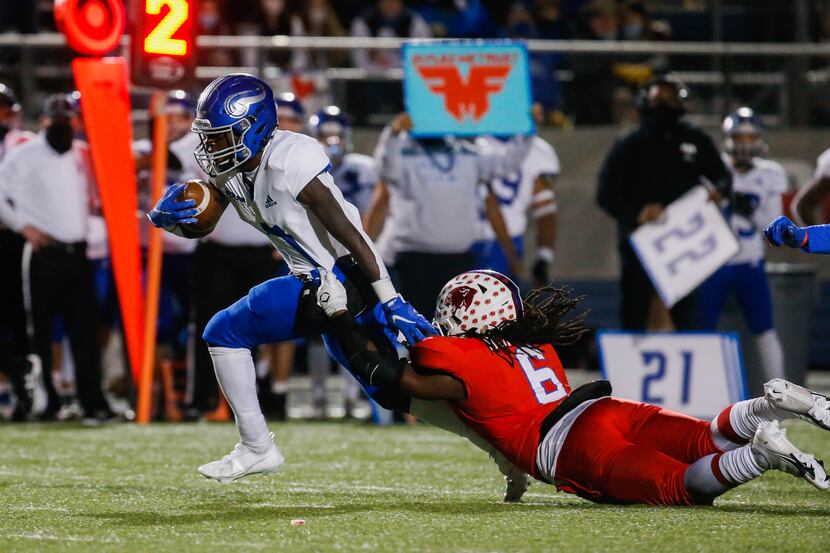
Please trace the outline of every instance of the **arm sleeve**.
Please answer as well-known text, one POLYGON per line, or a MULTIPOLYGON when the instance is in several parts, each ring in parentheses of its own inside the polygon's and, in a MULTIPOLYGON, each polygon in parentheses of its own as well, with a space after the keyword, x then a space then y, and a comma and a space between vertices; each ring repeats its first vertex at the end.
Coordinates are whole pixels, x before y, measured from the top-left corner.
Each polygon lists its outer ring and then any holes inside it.
POLYGON ((411 351, 411 362, 414 368, 422 372, 438 372, 447 374, 459 380, 465 387, 468 399, 475 393, 475 383, 466 369, 466 357, 464 351, 454 345, 451 338, 436 336, 425 339, 418 343, 411 351))
POLYGON ((599 174, 596 202, 602 209, 626 228, 637 228, 637 218, 639 211, 625 200, 626 184, 628 165, 627 142, 623 139, 616 142, 604 161, 599 174))
POLYGON ((314 140, 301 140, 292 146, 285 159, 292 160, 290 164, 286 163, 281 167, 276 167, 284 172, 286 187, 291 195, 295 200, 303 189, 313 179, 330 168, 330 162, 321 145, 314 140))
POLYGON ((830 225, 815 225, 806 228, 808 235, 808 244, 803 250, 811 253, 830 254, 830 225))

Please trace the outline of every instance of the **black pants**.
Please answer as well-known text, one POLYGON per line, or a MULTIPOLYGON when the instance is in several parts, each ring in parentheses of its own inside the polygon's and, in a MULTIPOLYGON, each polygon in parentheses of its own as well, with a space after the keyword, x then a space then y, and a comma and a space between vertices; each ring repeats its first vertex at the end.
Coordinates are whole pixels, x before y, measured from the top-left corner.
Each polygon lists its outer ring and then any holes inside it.
MULTIPOLYGON (((656 292, 651 280, 631 247, 627 245, 620 245, 621 269, 621 323, 623 330, 646 331, 651 301, 656 292)), ((696 290, 675 304, 670 311, 673 322, 677 330, 700 330, 700 323, 698 313, 697 291, 696 290)))
POLYGON ((59 407, 59 400, 52 383, 52 340, 54 319, 58 315, 62 316, 67 336, 71 347, 76 374, 76 384, 78 399, 86 414, 91 415, 98 411, 108 411, 108 405, 103 395, 98 323, 91 262, 87 259, 85 245, 78 244, 72 247, 48 247, 32 253, 29 259, 29 247, 24 248, 22 275, 24 298, 28 295, 27 314, 34 351, 39 355, 42 363, 44 380, 49 399, 48 411, 55 412, 59 407))
POLYGON ((399 252, 396 258, 395 267, 399 282, 399 290, 403 297, 430 321, 433 316, 438 295, 446 283, 456 275, 472 269, 474 265, 474 258, 471 253, 449 254, 438 254, 414 252, 399 252))
POLYGON ((218 387, 207 345, 202 338, 205 327, 214 315, 247 294, 252 287, 276 276, 279 263, 273 258, 274 250, 272 246, 226 246, 210 242, 199 243, 195 253, 193 277, 195 291, 196 343, 192 406, 203 411, 214 407, 218 399, 218 387))
POLYGON ((26 318, 24 308, 21 278, 21 262, 24 240, 21 236, 7 229, 0 229, 0 371, 10 375, 24 369, 26 365, 25 357, 28 352, 28 345, 26 333, 26 318))

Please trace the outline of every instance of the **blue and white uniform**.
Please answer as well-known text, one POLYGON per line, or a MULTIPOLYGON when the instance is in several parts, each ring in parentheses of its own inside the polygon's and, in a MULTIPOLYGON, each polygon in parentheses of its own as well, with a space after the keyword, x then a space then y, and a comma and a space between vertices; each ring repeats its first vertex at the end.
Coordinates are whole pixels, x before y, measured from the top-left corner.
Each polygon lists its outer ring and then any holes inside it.
MULTIPOLYGON (((337 263, 338 259, 349 255, 349 251, 331 235, 320 220, 296 199, 298 195, 315 177, 330 190, 349 220, 363 233, 360 216, 356 207, 346 201, 331 175, 331 165, 320 144, 312 138, 299 133, 277 130, 264 151, 263 161, 255 172, 216 177, 213 182, 232 203, 240 218, 264 234, 279 251, 288 265, 291 274, 267 281, 251 289, 248 295, 215 316, 205 329, 204 338, 211 346, 252 349, 260 344, 284 341, 319 333, 320 329, 297 324, 297 314, 304 286, 319 266, 332 271, 342 279, 349 270, 348 263, 337 263)), ((381 335, 380 328, 384 322, 381 307, 375 303, 358 317, 358 321, 381 335)), ((337 347, 324 336, 329 352, 342 364, 347 366, 337 347)), ((382 279, 388 276, 385 266, 376 252, 382 279)), ((372 387, 364 386, 370 394, 376 390, 372 387)), ((371 241, 366 237, 366 242, 375 251, 371 241)))
POLYGON ((734 292, 751 331, 757 336, 773 328, 772 310, 769 287, 765 270, 764 252, 766 248, 761 231, 767 223, 782 214, 782 195, 787 189, 787 176, 782 166, 776 162, 768 159, 754 158, 752 168, 744 172, 735 170, 729 159, 725 158, 725 162, 732 172, 734 192, 749 196, 757 206, 751 217, 746 217, 733 212, 726 212, 731 227, 739 241, 740 249, 737 255, 708 279, 701 287, 701 312, 703 328, 715 329, 728 296, 734 292))
POLYGON ((345 200, 356 207, 360 214, 364 214, 368 209, 377 180, 377 168, 373 158, 364 154, 354 153, 347 153, 343 157, 341 162, 333 167, 331 172, 335 183, 343 194, 345 200))
MULTIPOLYGON (((331 165, 320 144, 312 138, 298 133, 276 130, 264 152, 263 163, 252 174, 238 173, 231 177, 219 176, 213 182, 229 199, 241 218, 265 234, 280 252, 294 274, 309 274, 319 266, 331 271, 337 259, 349 254, 349 250, 335 239, 325 227, 296 197, 315 177, 330 190, 347 217, 364 236, 359 213, 356 207, 346 201, 331 174, 331 165)), ((382 261, 376 255, 382 278, 388 276, 382 261)), ((367 236, 366 242, 374 249, 367 236)))
MULTIPOLYGON (((517 254, 521 258, 524 251, 523 238, 528 225, 528 213, 533 202, 535 182, 539 176, 546 175, 558 176, 560 172, 560 162, 553 146, 538 136, 534 136, 518 170, 507 176, 491 180, 491 189, 499 202, 509 235, 513 239, 517 254)), ((511 273, 507 257, 495 236, 493 229, 482 210, 481 219, 479 223, 479 238, 472 250, 476 258, 476 266, 497 271, 507 275, 511 273)), ((490 151, 502 149, 505 143, 493 137, 482 137, 476 142, 483 148, 490 151)))

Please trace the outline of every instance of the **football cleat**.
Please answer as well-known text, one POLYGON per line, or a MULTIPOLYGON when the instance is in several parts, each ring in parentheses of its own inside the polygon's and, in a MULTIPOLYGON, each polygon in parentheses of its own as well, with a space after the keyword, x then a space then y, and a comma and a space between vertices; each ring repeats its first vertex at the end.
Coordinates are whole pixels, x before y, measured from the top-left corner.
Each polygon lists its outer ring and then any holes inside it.
POLYGON ((812 455, 802 452, 787 439, 785 431, 780 428, 777 421, 769 421, 760 424, 752 440, 751 447, 754 452, 764 457, 771 468, 776 469, 803 478, 820 490, 827 490, 830 486, 830 480, 825 472, 823 462, 812 455))
POLYGON ((231 483, 241 478, 255 474, 266 474, 278 472, 283 464, 284 459, 278 448, 273 442, 274 434, 270 433, 271 445, 265 453, 257 453, 238 442, 231 452, 220 460, 208 463, 199 467, 198 471, 207 478, 213 479, 223 483, 231 483))
POLYGON ((514 503, 519 502, 530 485, 530 481, 527 474, 517 469, 509 476, 504 477, 506 483, 503 501, 507 503, 514 503))
POLYGON ((772 405, 794 414, 799 418, 807 421, 826 430, 830 430, 830 398, 777 377, 764 384, 764 396, 772 405))

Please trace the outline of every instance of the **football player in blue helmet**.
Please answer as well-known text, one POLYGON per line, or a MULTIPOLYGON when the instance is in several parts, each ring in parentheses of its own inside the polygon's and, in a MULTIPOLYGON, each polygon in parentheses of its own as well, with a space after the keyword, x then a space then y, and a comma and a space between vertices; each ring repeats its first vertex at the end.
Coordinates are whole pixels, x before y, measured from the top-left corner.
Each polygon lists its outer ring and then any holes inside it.
POLYGON ((265 82, 251 75, 238 73, 226 75, 215 80, 204 90, 199 99, 192 129, 200 138, 201 144, 195 153, 195 157, 206 174, 213 178, 242 169, 246 164, 253 170, 256 166, 256 162, 278 125, 277 112, 272 90, 265 82))
POLYGON ((280 129, 295 132, 305 132, 306 128, 305 121, 305 111, 301 103, 294 93, 281 93, 276 98, 276 106, 280 129))
MULTIPOLYGON (((202 336, 208 345, 217 379, 235 415, 241 441, 228 456, 198 468, 204 476, 228 483, 251 474, 277 472, 284 461, 270 434, 257 398, 255 366, 250 351, 261 345, 323 334, 332 355, 344 366, 350 367, 338 343, 327 337, 327 323, 320 314, 309 291, 321 268, 336 274, 350 291, 349 301, 361 326, 392 351, 398 346, 386 337, 401 334, 410 345, 436 333, 431 324, 398 294, 378 253, 363 229, 357 208, 345 201, 332 176, 330 162, 321 145, 310 136, 278 128, 277 109, 271 88, 261 79, 248 74, 232 74, 218 78, 206 88, 199 99, 193 127, 201 142, 194 155, 211 179, 210 192, 223 209, 232 202, 239 217, 267 236, 290 267, 290 275, 267 281, 251 289, 248 295, 215 315, 207 325, 202 336)), ((178 200, 184 185, 171 187, 148 216, 153 224, 175 234, 193 238, 206 235, 190 226, 198 213, 192 200, 178 200)), ((364 380, 360 380, 369 395, 386 408, 409 410, 408 398, 384 394, 364 380)))
POLYGON ((763 126, 760 118, 748 107, 741 107, 727 116, 724 121, 722 127, 724 137, 723 148, 725 153, 732 158, 734 166, 738 168, 744 167, 748 168, 752 166, 754 158, 763 157, 767 152, 768 148, 763 136, 763 126))
POLYGON ((752 342, 758 354, 758 363, 765 380, 784 376, 784 353, 774 324, 771 297, 765 264, 765 245, 759 231, 771 220, 782 213, 782 195, 788 188, 787 173, 781 165, 765 156, 767 149, 763 138, 760 118, 749 107, 741 107, 725 118, 723 125, 723 160, 732 175, 732 193, 724 214, 739 244, 739 252, 703 282, 698 290, 700 328, 704 330, 716 330, 724 307, 731 298, 736 302, 752 335, 752 342))
POLYGON ((308 124, 310 134, 320 142, 333 164, 337 165, 343 160, 344 156, 352 151, 352 129, 346 116, 337 106, 331 105, 322 109, 310 117, 308 124))

